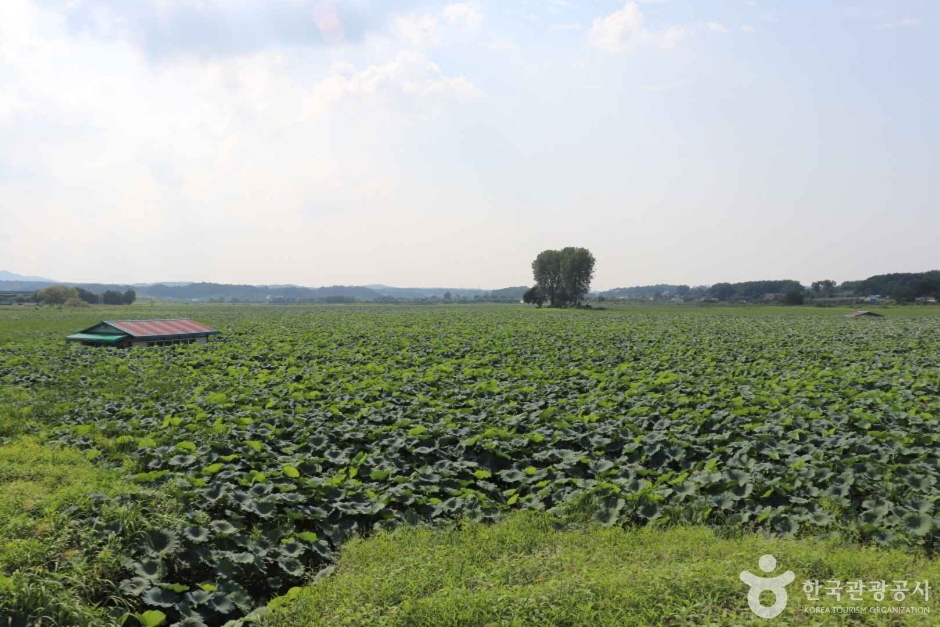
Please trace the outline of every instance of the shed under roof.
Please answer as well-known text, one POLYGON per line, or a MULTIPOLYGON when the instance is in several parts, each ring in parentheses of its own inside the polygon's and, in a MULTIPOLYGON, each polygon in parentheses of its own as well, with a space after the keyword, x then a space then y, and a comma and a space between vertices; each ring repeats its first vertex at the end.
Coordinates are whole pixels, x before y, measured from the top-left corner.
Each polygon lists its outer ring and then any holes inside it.
POLYGON ((156 319, 154 320, 130 320, 104 321, 70 336, 66 339, 74 341, 105 343, 116 343, 123 339, 146 340, 161 340, 194 338, 218 334, 217 330, 191 319, 156 319))
POLYGON ((135 338, 170 337, 177 337, 197 335, 211 335, 219 333, 215 329, 191 319, 155 319, 151 320, 129 320, 105 321, 104 323, 135 338))

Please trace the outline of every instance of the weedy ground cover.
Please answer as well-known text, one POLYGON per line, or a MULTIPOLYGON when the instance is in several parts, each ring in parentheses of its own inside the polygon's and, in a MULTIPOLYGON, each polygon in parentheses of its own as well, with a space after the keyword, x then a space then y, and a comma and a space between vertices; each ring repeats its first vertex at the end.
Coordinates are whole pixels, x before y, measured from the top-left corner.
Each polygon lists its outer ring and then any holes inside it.
MULTIPOLYGON (((847 320, 837 311, 722 310, 618 308, 605 311, 551 311, 506 307, 143 307, 134 317, 194 316, 224 332, 210 345, 125 351, 66 346, 61 337, 109 313, 13 309, 0 312, 0 438, 30 437, 46 446, 67 446, 128 484, 174 501, 177 515, 131 533, 119 532, 121 565, 113 612, 149 609, 175 622, 218 624, 247 615, 262 602, 304 582, 333 559, 338 548, 355 536, 410 525, 445 525, 450 521, 492 522, 517 509, 569 514, 589 502, 591 520, 600 527, 701 525, 792 537, 817 536, 932 555, 940 537, 936 510, 940 398, 940 335, 936 316, 905 309, 880 320, 847 320)), ((117 507, 124 501, 115 490, 89 502, 91 509, 117 507)))
MULTIPOLYGON (((822 614, 814 608, 869 604, 849 601, 844 590, 839 601, 822 593, 819 601, 808 602, 801 591, 802 581, 848 577, 867 581, 902 578, 912 582, 940 578, 940 563, 901 552, 844 546, 830 541, 782 539, 747 535, 733 538, 721 537, 703 527, 605 529, 562 525, 543 513, 522 513, 494 525, 470 524, 445 532, 410 527, 345 544, 336 571, 316 584, 295 591, 275 608, 269 623, 274 627, 307 627, 343 625, 387 627, 463 627, 469 625, 579 625, 605 627, 665 625, 814 625, 846 622, 843 617, 822 614), (800 574, 796 585, 790 586, 789 611, 771 622, 750 613, 738 572, 754 569, 757 555, 775 555, 780 563, 800 574)), ((935 625, 940 603, 934 594, 926 602, 918 594, 915 601, 895 602, 890 596, 883 607, 925 606, 933 613, 903 615, 871 614, 848 616, 848 624, 935 625)))

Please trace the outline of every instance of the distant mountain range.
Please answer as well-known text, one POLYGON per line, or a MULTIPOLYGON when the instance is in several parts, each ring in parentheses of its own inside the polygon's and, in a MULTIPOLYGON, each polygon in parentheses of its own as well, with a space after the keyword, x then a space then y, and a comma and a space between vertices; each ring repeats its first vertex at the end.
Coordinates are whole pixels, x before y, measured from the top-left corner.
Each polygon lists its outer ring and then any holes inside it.
POLYGON ((41 277, 29 276, 21 275, 4 270, 0 270, 0 281, 34 282, 54 283, 54 280, 41 277))
POLYGON ((243 285, 196 282, 175 282, 119 284, 57 282, 39 277, 29 277, 4 271, 0 276, 0 291, 34 291, 56 284, 78 287, 100 294, 108 290, 124 291, 132 287, 141 296, 159 300, 197 302, 222 300, 227 302, 328 301, 338 302, 394 300, 410 300, 447 297, 469 299, 478 298, 519 300, 527 286, 510 287, 494 290, 451 288, 401 288, 382 285, 354 286, 333 286, 312 288, 294 285, 243 285))

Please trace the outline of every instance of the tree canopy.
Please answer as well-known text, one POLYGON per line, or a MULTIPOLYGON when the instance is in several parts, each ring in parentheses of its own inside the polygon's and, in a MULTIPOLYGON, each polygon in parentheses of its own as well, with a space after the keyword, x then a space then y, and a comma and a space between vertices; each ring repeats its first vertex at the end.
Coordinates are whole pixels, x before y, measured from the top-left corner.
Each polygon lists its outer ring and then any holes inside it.
POLYGON ((47 305, 62 305, 71 299, 79 299, 79 293, 77 288, 59 285, 54 285, 47 288, 40 290, 36 293, 36 298, 37 302, 47 305))
POLYGON ((708 296, 722 301, 731 300, 744 300, 760 298, 768 294, 785 294, 795 290, 802 290, 803 288, 799 281, 791 280, 765 280, 734 283, 716 283, 708 291, 708 296))
POLYGON ((873 276, 857 283, 854 290, 856 295, 882 295, 891 297, 899 301, 910 301, 920 297, 929 296, 940 297, 940 271, 935 270, 921 273, 897 273, 873 276))
POLYGON ((543 305, 545 298, 538 286, 533 286, 526 291, 523 295, 523 302, 527 304, 534 304, 539 308, 543 305))
POLYGON ((594 272, 595 258, 587 248, 567 247, 561 250, 546 250, 541 252, 532 263, 533 275, 538 290, 549 302, 551 307, 579 306, 589 291, 594 272))

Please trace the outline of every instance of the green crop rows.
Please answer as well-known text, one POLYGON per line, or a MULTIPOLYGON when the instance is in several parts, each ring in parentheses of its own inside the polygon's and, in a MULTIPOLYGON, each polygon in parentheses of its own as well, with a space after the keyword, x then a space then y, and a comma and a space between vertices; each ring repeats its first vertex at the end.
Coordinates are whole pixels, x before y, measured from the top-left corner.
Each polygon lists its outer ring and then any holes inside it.
MULTIPOLYGON (((561 312, 515 308, 228 308, 204 308, 199 317, 224 333, 211 345, 122 351, 65 346, 52 331, 0 349, 0 383, 28 392, 34 431, 50 441, 78 448, 97 464, 112 465, 143 486, 159 489, 182 503, 181 524, 137 534, 131 539, 122 594, 141 609, 157 610, 187 626, 235 620, 325 568, 342 541, 373 529, 457 519, 492 520, 513 509, 587 511, 604 525, 692 523, 802 535, 841 535, 852 540, 935 551, 940 534, 937 507, 940 460, 940 326, 936 317, 848 320, 839 315, 714 315, 633 311, 561 312)), ((101 534, 121 534, 121 525, 109 524, 101 534)))

